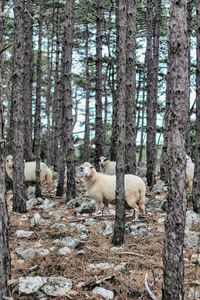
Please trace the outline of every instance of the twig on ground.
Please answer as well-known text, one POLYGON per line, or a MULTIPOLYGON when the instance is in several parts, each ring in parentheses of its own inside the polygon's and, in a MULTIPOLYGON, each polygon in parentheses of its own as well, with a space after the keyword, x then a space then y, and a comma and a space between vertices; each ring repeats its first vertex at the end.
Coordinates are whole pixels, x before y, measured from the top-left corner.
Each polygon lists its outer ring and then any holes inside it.
POLYGON ((50 198, 61 199, 65 200, 67 198, 58 196, 48 194, 42 193, 42 196, 49 198, 48 197, 50 198))
POLYGON ((133 252, 129 252, 125 251, 123 252, 115 252, 115 254, 122 255, 131 255, 140 257, 144 257, 143 258, 147 256, 145 255, 133 252))
POLYGON ((97 279, 96 281, 92 280, 89 281, 81 284, 79 287, 86 287, 90 286, 90 287, 94 285, 98 285, 101 284, 101 283, 111 279, 113 279, 116 277, 113 275, 109 276, 108 276, 101 279, 97 279))
POLYGON ((148 275, 146 272, 144 283, 146 290, 148 294, 152 300, 157 300, 157 299, 151 290, 150 290, 147 279, 148 279, 148 275))

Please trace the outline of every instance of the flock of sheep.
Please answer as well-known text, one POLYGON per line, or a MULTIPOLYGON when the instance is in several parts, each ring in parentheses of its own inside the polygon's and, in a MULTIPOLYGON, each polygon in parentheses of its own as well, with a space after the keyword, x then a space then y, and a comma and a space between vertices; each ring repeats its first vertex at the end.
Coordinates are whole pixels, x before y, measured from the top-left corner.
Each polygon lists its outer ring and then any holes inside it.
MULTIPOLYGON (((82 166, 83 179, 88 192, 89 196, 95 199, 98 210, 109 203, 114 203, 115 199, 116 181, 116 162, 110 160, 103 156, 99 157, 100 172, 97 172, 93 165, 86 161, 82 166)), ((145 197, 146 187, 144 181, 139 177, 135 175, 129 174, 125 174, 125 199, 128 205, 135 210, 135 217, 137 220, 139 211, 142 213, 145 213, 145 197)), ((41 183, 43 186, 46 182, 49 188, 53 186, 53 173, 49 167, 45 163, 41 162, 40 165, 40 175, 41 183)), ((185 184, 187 192, 191 193, 192 189, 193 180, 194 174, 194 164, 189 156, 187 154, 186 159, 186 182, 185 184)), ((25 162, 25 167, 24 172, 25 178, 25 182, 36 182, 36 162, 34 161, 32 162, 25 162)), ((13 177, 13 158, 10 154, 6 159, 6 171, 8 176, 12 179, 13 177)))

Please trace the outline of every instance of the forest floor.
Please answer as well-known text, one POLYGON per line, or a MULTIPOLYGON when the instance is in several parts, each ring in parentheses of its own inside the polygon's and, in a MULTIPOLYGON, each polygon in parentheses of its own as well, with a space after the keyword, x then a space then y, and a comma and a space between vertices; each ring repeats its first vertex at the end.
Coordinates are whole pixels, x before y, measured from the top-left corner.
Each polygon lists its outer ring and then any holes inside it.
MULTIPOLYGON (((61 239, 66 236, 66 232, 61 232, 51 226, 56 223, 67 225, 67 236, 71 236, 78 239, 80 235, 75 231, 70 229, 73 223, 79 224, 83 224, 87 216, 77 216, 74 209, 64 209, 65 198, 56 198, 51 191, 46 190, 44 195, 48 195, 53 200, 55 205, 49 213, 45 212, 40 208, 33 208, 23 215, 11 212, 12 196, 9 200, 10 225, 11 227, 10 234, 10 246, 12 262, 12 275, 13 299, 29 300, 40 299, 33 295, 25 295, 19 294, 19 277, 34 276, 50 277, 51 276, 60 276, 71 279, 73 284, 72 289, 67 296, 49 297, 46 299, 56 299, 92 300, 105 299, 100 296, 92 292, 95 286, 101 286, 114 292, 114 300, 137 299, 150 299, 144 284, 146 273, 148 276, 148 283, 151 290, 155 295, 157 299, 161 299, 163 266, 162 259, 162 255, 164 243, 164 233, 159 230, 162 225, 158 223, 158 219, 164 214, 161 212, 147 212, 146 219, 142 221, 147 223, 150 233, 143 236, 136 237, 126 234, 124 245, 118 248, 113 247, 112 242, 112 234, 104 236, 97 230, 98 224, 103 220, 114 221, 114 216, 98 217, 93 212, 90 217, 94 217, 97 227, 91 226, 87 226, 90 233, 88 238, 84 240, 84 244, 79 249, 72 249, 71 253, 66 256, 58 255, 58 250, 54 245, 53 241, 57 239, 61 239), (41 247, 50 250, 49 255, 43 256, 37 255, 21 262, 15 250, 21 247, 26 248, 41 247), (35 213, 39 213, 42 218, 49 221, 49 224, 30 227, 31 221, 35 213), (103 269, 99 268, 93 268, 89 265, 99 263, 107 263, 121 266, 121 268, 108 267, 103 269), (33 234, 27 238, 18 238, 16 235, 17 230, 33 231, 33 234), (54 212, 60 212, 62 216, 59 221, 56 222, 54 212)), ((190 299, 188 295, 191 288, 200 289, 199 283, 200 277, 200 267, 191 262, 190 258, 195 251, 192 250, 188 251, 184 251, 185 269, 185 277, 184 284, 186 300, 190 299)), ((155 196, 152 191, 146 194, 151 201, 155 201, 155 196)), ((193 227, 193 231, 200 231, 200 224, 193 227)), ((166 194, 164 193, 158 196, 166 199, 166 194)), ((126 222, 131 221, 128 216, 126 222)))

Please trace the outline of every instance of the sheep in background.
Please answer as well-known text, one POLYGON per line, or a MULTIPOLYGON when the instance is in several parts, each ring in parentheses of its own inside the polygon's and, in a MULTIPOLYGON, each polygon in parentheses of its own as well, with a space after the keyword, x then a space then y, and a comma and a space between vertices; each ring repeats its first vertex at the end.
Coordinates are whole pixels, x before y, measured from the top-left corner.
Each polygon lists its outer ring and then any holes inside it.
MULTIPOLYGON (((83 171, 83 176, 86 187, 90 197, 94 198, 96 202, 98 209, 104 204, 106 205, 115 201, 116 181, 116 175, 111 175, 103 174, 96 171, 96 170, 89 162, 85 162, 82 167, 83 171)), ((139 210, 143 213, 145 213, 145 195, 146 189, 145 185, 143 181, 140 177, 130 174, 125 174, 125 198, 128 205, 135 210, 135 219, 137 219, 139 210)))
POLYGON ((186 178, 185 187, 187 192, 191 193, 192 191, 193 184, 194 170, 194 164, 191 159, 187 154, 186 157, 186 178))
MULTIPOLYGON (((48 187, 52 187, 53 183, 53 173, 51 170, 45 163, 41 162, 40 165, 40 177, 42 186, 46 181, 48 187)), ((25 162, 24 177, 25 175, 25 182, 35 182, 36 180, 36 172, 35 174, 36 168, 36 162, 34 161, 32 162, 25 162)), ((6 159, 6 171, 8 175, 12 180, 13 178, 13 157, 12 155, 8 155, 6 159)))
POLYGON ((102 155, 99 159, 100 170, 103 174, 104 173, 108 175, 115 175, 116 173, 116 163, 115 161, 111 161, 105 157, 103 156, 102 155))

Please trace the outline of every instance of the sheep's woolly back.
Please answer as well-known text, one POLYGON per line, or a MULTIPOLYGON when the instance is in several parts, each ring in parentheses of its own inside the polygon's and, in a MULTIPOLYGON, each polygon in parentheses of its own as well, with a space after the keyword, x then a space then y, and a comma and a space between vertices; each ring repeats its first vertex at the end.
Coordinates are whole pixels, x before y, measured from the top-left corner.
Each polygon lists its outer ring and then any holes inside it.
MULTIPOLYGON (((53 184, 53 173, 51 170, 45 163, 41 162, 40 165, 40 175, 41 183, 43 184, 46 182, 50 188, 53 184)), ((36 162, 34 161, 32 162, 26 162, 25 165, 24 173, 25 177, 25 182, 35 182, 36 180, 36 172, 35 174, 36 168, 36 162)), ((13 158, 10 154, 6 159, 6 170, 8 175, 12 180, 13 176, 13 167, 12 169, 13 163, 13 158)))
POLYGON ((100 170, 103 174, 104 173, 108 175, 115 175, 116 173, 116 163, 115 161, 111 161, 105 157, 103 156, 102 155, 99 159, 100 170))
MULTIPOLYGON (((114 202, 115 198, 116 184, 116 175, 110 175, 99 173, 94 168, 89 162, 83 164, 83 171, 84 181, 88 191, 89 195, 94 198, 99 206, 104 202, 110 203, 114 202)), ((144 205, 146 188, 143 180, 137 176, 130 174, 126 174, 124 178, 125 178, 125 195, 126 201, 130 207, 134 208, 138 210, 139 209, 144 213, 145 207, 144 205)))

